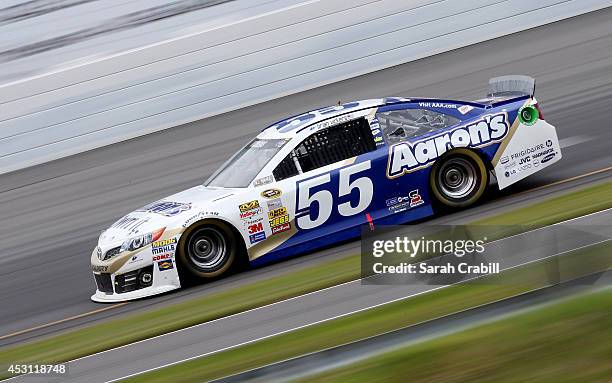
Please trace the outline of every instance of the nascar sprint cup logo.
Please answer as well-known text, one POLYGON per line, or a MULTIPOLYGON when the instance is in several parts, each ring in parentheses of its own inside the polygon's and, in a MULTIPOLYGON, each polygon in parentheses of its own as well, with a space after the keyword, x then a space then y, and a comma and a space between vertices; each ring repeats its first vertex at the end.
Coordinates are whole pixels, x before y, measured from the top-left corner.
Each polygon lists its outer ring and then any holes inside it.
POLYGON ((431 165, 434 161, 447 151, 454 148, 465 147, 483 147, 500 141, 508 134, 509 128, 507 113, 502 113, 483 117, 479 120, 464 126, 415 142, 404 142, 393 145, 390 149, 387 171, 387 178, 395 178, 431 165))

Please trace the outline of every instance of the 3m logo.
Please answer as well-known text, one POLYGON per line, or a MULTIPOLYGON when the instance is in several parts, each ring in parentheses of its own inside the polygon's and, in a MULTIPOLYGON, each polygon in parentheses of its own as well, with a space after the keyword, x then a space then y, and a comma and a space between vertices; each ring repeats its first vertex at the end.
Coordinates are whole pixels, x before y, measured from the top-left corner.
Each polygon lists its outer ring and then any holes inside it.
POLYGON ((243 213, 260 207, 258 200, 252 200, 254 201, 247 202, 240 205, 239 206, 239 211, 243 213))
POLYGON ((249 234, 253 234, 258 232, 263 231, 263 225, 261 222, 259 223, 248 226, 248 230, 249 234))

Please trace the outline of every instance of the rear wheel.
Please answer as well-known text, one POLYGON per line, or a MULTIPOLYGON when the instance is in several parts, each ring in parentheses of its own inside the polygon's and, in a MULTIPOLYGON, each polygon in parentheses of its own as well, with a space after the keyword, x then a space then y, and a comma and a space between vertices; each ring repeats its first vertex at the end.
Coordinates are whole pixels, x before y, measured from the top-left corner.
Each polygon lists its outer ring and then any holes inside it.
POLYGON ((183 267, 190 275, 199 279, 204 279, 216 277, 227 271, 235 261, 238 248, 236 238, 229 226, 224 223, 215 221, 211 221, 188 229, 184 234, 185 240, 181 241, 179 257, 180 262, 183 267))
POLYGON ((430 184, 432 193, 438 202, 445 206, 453 208, 461 208, 469 206, 475 203, 483 196, 489 181, 488 176, 488 172, 482 159, 475 152, 465 149, 456 149, 445 156, 435 163, 432 169, 430 177, 430 184))

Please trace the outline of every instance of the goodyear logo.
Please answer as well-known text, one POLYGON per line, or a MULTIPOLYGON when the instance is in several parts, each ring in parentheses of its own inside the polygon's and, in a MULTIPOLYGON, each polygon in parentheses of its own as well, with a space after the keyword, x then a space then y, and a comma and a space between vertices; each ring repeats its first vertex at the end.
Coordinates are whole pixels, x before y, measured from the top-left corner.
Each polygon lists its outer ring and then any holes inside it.
POLYGON ((287 215, 287 211, 286 207, 281 207, 276 209, 275 209, 268 212, 268 218, 271 220, 280 216, 287 215))
POLYGON ((246 212, 250 210, 256 209, 260 207, 258 200, 253 200, 239 205, 239 209, 242 213, 246 212))
POLYGON ((282 194, 281 190, 277 189, 268 189, 261 192, 261 196, 268 199, 271 199, 280 197, 282 194))

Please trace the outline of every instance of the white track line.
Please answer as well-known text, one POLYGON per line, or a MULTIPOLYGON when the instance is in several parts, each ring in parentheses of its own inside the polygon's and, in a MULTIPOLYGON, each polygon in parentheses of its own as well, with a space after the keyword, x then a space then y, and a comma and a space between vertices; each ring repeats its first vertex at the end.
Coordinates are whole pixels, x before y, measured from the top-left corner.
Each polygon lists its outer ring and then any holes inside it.
POLYGON ((579 144, 593 140, 593 137, 586 136, 582 136, 578 135, 580 136, 575 136, 569 137, 559 140, 559 144, 561 148, 566 148, 579 144))

